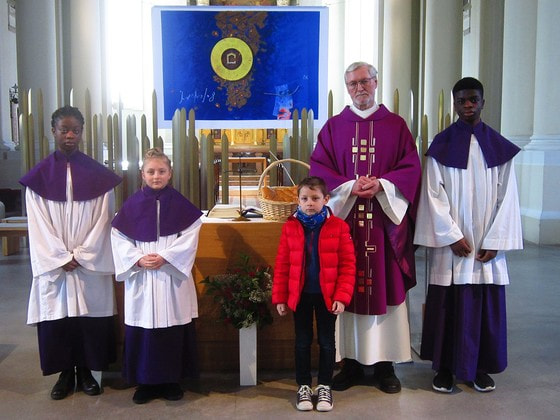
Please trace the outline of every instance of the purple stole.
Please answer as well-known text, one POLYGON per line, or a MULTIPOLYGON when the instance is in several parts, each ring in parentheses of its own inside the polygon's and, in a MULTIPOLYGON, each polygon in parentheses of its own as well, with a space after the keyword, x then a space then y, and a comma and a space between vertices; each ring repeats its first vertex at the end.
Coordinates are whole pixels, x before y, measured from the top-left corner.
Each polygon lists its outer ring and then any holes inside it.
POLYGON ((432 157, 444 166, 462 169, 466 169, 468 160, 471 138, 473 134, 478 141, 488 167, 490 168, 504 164, 513 158, 521 149, 509 141, 496 131, 484 123, 480 122, 473 126, 459 120, 435 136, 425 155, 432 157))
POLYGON ((168 186, 158 191, 145 186, 127 199, 122 208, 112 222, 112 226, 131 239, 144 242, 152 242, 157 240, 158 236, 167 236, 178 233, 184 230, 201 217, 202 212, 187 199, 172 187, 168 186), (158 200, 160 204, 160 213, 158 220, 157 207, 158 200))
POLYGON ((19 182, 47 200, 56 201, 67 201, 66 193, 67 177, 67 167, 70 166, 72 181, 73 201, 87 201, 98 197, 111 190, 120 183, 122 179, 104 166, 80 151, 76 151, 69 156, 57 150, 40 162, 21 178, 19 182))
POLYGON ((353 299, 347 310, 359 314, 373 315, 386 314, 387 305, 395 306, 404 302, 407 290, 416 284, 415 273, 413 237, 414 223, 421 177, 420 163, 414 140, 403 119, 381 105, 377 111, 365 119, 355 114, 347 106, 340 114, 329 119, 319 134, 318 142, 310 160, 311 166, 310 175, 323 177, 331 190, 361 175, 373 176, 391 181, 411 204, 401 224, 395 226, 383 212, 376 198, 369 200, 358 198, 346 221, 350 224, 356 250, 357 262, 356 286, 353 299))

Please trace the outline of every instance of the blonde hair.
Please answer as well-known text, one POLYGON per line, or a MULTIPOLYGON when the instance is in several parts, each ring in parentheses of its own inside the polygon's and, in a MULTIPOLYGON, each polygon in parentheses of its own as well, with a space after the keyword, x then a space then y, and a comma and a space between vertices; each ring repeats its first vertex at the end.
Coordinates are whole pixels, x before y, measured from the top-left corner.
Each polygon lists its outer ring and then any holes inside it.
POLYGON ((164 153, 158 148, 156 147, 157 148, 153 148, 146 151, 142 165, 142 170, 143 170, 145 162, 151 159, 161 159, 165 161, 171 171, 172 167, 171 162, 168 156, 164 153))

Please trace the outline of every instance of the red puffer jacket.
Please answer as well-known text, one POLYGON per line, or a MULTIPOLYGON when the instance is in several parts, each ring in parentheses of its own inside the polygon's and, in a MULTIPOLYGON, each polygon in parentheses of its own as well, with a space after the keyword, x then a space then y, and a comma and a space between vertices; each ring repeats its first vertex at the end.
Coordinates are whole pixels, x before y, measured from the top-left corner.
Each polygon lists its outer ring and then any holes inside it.
MULTIPOLYGON (((325 221, 320 231, 319 238, 319 259, 320 269, 319 280, 321 289, 327 308, 330 312, 334 301, 340 301, 346 306, 350 303, 354 290, 356 266, 356 261, 353 242, 350 233, 349 227, 345 221, 331 214, 325 221)), ((305 266, 305 256, 304 247, 305 240, 303 226, 294 216, 290 216, 283 227, 276 259, 272 291, 272 304, 286 303, 292 311, 296 310, 304 286, 305 266)))

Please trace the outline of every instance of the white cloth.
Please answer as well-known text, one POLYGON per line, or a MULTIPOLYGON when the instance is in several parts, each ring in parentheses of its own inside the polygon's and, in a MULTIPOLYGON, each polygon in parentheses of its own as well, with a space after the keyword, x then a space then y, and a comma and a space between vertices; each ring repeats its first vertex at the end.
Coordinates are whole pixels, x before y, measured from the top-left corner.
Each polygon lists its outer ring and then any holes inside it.
POLYGON ((513 160, 496 167, 488 168, 479 145, 473 134, 471 141, 467 169, 460 169, 444 166, 431 157, 427 157, 416 224, 414 243, 428 247, 429 275, 429 284, 448 286, 452 284, 486 284, 507 285, 509 281, 504 251, 523 248, 521 224, 518 196, 513 160), (464 237, 474 250, 466 257, 455 256, 449 246, 464 237), (480 249, 499 251, 495 258, 484 264, 474 258, 480 249))
MULTIPOLYGON (((348 312, 344 312, 337 318, 335 335, 336 343, 336 361, 347 358, 356 360, 362 364, 369 365, 382 361, 406 362, 411 360, 410 341, 410 335, 406 302, 396 306, 388 306, 386 315, 361 315, 348 312)), ((380 179, 384 190, 375 195, 384 212, 394 224, 400 224, 407 210, 409 203, 391 181, 380 179)), ((335 215, 343 219, 347 217, 355 203, 357 196, 351 195, 352 187, 355 181, 351 180, 341 185, 332 191, 329 206, 335 215)))
POLYGON ((346 312, 339 315, 336 324, 335 336, 337 345, 336 361, 346 358, 353 359, 364 365, 371 365, 383 361, 406 362, 411 360, 410 336, 406 302, 396 306, 388 306, 386 315, 362 315, 346 312))
POLYGON ((181 233, 161 237, 155 242, 141 242, 130 239, 114 228, 111 234, 117 281, 125 281, 125 325, 149 329, 188 324, 194 318, 198 317, 198 308, 196 291, 192 271, 197 250, 198 239, 202 221, 199 219, 181 233), (167 262, 159 270, 148 270, 137 265, 138 260, 143 256, 154 252, 164 258, 167 262))
POLYGON ((68 169, 67 188, 67 201, 61 202, 44 199, 27 187, 26 193, 30 254, 33 277, 29 300, 27 324, 35 324, 39 322, 77 316, 98 317, 113 316, 116 312, 116 304, 112 276, 114 269, 110 243, 110 222, 114 214, 114 195, 112 190, 97 198, 85 201, 73 201, 71 174, 68 169), (70 272, 64 271, 61 267, 74 258, 81 266, 70 272))

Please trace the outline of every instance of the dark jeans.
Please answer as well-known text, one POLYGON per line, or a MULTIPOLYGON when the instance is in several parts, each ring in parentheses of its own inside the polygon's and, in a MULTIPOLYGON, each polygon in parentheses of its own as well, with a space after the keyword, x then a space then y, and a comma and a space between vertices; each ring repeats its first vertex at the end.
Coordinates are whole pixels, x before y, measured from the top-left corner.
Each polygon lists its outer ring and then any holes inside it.
POLYGON ((336 315, 332 314, 326 307, 322 294, 314 294, 302 293, 301 299, 294 313, 295 337, 295 351, 296 381, 298 385, 307 385, 311 386, 312 382, 311 371, 311 346, 313 339, 313 314, 315 313, 318 341, 320 349, 319 361, 318 384, 331 385, 335 361, 335 327, 336 315))

